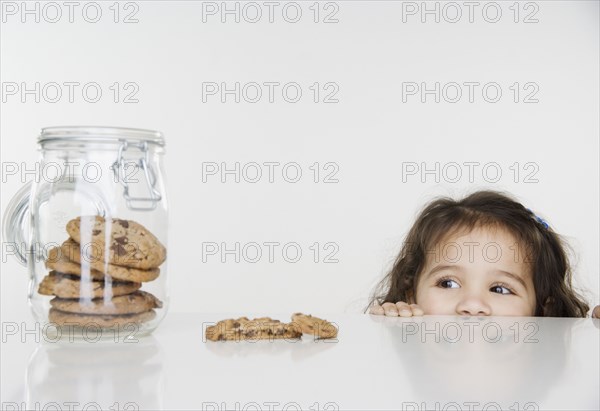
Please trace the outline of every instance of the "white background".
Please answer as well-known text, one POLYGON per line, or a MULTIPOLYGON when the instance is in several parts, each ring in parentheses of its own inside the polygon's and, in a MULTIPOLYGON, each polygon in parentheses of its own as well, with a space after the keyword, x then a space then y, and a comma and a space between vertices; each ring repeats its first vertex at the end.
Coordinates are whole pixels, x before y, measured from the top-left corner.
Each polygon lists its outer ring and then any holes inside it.
MULTIPOLYGON (((111 2, 100 2, 103 16, 96 24, 85 22, 78 7, 70 24, 66 6, 61 21, 53 24, 30 15, 4 15, 1 30, 1 79, 2 83, 96 82, 102 85, 104 95, 98 103, 88 103, 77 92, 73 104, 65 96, 58 104, 3 94, 1 116, 1 161, 33 164, 38 158, 35 141, 41 127, 57 125, 106 125, 158 129, 166 135, 170 215, 169 264, 171 310, 175 312, 357 312, 362 309, 373 286, 389 268, 418 210, 437 195, 461 196, 483 187, 508 191, 544 218, 569 241, 577 253, 575 277, 591 304, 598 304, 599 156, 599 13, 597 1, 537 1, 536 23, 523 23, 523 18, 535 9, 519 4, 519 22, 515 24, 512 2, 499 2, 503 14, 496 24, 483 19, 481 1, 470 24, 466 6, 457 24, 429 15, 423 24, 420 14, 403 16, 403 2, 337 2, 337 23, 315 23, 311 2, 300 2, 303 14, 298 23, 287 23, 282 16, 283 1, 269 24, 266 6, 261 21, 236 23, 230 14, 224 24, 219 15, 203 17, 201 2, 137 2, 136 24, 114 23, 111 2), (259 263, 222 261, 215 255, 202 264, 202 242, 272 242, 301 244, 304 253, 299 263, 288 263, 277 253, 273 264, 264 257, 259 263), (298 183, 288 183, 277 173, 274 182, 223 182, 215 175, 202 182, 202 162, 300 163, 304 175, 298 183), (225 104, 215 95, 202 102, 202 82, 300 83, 304 96, 295 104, 283 100, 280 87, 272 104, 265 95, 259 103, 234 102, 231 95, 225 104), (504 92, 499 103, 486 103, 478 87, 472 104, 465 94, 457 104, 412 96, 402 102, 402 83, 497 82, 504 92), (455 183, 417 175, 403 179, 402 162, 434 163, 498 162, 503 174, 497 183, 487 182, 478 167, 471 183, 464 167, 462 179, 455 183), (139 84, 138 104, 115 103, 108 87, 115 82, 139 84), (314 243, 338 243, 337 264, 315 263, 308 247, 314 243), (310 164, 336 162, 338 184, 314 183, 310 164), (310 84, 336 82, 338 103, 314 103, 310 84), (536 82, 538 103, 514 103, 511 84, 536 82), (536 183, 525 183, 525 162, 537 164, 536 183), (518 162, 522 170, 516 182, 510 166, 518 162)), ((28 319, 26 270, 3 253, 1 284, 2 320, 28 319)), ((4 211, 11 197, 23 185, 20 176, 3 176, 1 207, 4 211)))

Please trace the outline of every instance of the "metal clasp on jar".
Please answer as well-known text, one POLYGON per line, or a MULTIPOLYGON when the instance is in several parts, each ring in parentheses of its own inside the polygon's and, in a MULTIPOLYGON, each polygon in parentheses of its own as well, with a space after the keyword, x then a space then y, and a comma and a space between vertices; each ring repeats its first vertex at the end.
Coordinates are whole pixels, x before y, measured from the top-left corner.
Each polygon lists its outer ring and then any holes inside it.
POLYGON ((155 173, 149 161, 149 154, 147 142, 143 141, 138 144, 133 144, 129 143, 125 140, 121 140, 121 144, 119 148, 117 160, 113 163, 112 168, 116 178, 124 188, 123 195, 126 201, 127 207, 132 210, 141 211, 150 211, 155 209, 162 198, 161 194, 155 187, 157 181, 155 173), (134 164, 142 170, 149 193, 149 197, 137 197, 130 195, 130 188, 126 171, 127 166, 123 154, 131 147, 138 148, 144 155, 134 164))

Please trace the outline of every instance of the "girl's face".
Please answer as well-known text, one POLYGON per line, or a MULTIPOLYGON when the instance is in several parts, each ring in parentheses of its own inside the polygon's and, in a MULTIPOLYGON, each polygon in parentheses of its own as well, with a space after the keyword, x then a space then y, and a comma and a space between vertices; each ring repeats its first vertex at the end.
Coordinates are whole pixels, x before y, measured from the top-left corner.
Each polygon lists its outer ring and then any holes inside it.
POLYGON ((536 304, 534 286, 528 263, 524 262, 525 256, 516 239, 505 230, 485 227, 475 229, 468 234, 460 233, 444 240, 433 250, 429 250, 426 264, 418 279, 416 291, 416 303, 429 315, 518 316, 534 316, 536 304))

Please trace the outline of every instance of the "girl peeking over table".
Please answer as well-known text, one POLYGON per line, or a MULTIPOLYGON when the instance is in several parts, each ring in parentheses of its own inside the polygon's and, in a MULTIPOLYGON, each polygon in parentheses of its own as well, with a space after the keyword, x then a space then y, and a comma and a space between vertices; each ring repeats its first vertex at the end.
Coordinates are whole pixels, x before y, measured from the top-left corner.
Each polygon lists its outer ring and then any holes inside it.
MULTIPOLYGON (((427 315, 514 316, 585 317, 590 307, 572 287, 572 273, 564 242, 548 223, 518 202, 503 194, 492 191, 478 191, 459 201, 446 198, 437 199, 426 206, 410 230, 392 269, 379 284, 372 298, 368 310, 370 314, 405 317, 427 315)), ((596 306, 591 316, 600 319, 600 306, 596 306)))

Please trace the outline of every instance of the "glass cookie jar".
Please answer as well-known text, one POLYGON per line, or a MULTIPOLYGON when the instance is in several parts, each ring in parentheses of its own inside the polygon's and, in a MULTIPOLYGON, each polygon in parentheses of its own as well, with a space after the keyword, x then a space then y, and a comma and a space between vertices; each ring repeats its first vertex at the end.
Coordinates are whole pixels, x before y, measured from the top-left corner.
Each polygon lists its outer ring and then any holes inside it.
POLYGON ((4 238, 14 255, 28 270, 30 283, 28 297, 34 317, 42 324, 44 335, 54 339, 67 336, 94 340, 104 337, 114 339, 116 335, 133 337, 151 333, 165 316, 168 306, 167 273, 167 240, 168 214, 163 162, 165 142, 161 133, 149 130, 105 127, 52 127, 43 129, 37 141, 41 154, 35 180, 25 185, 10 202, 3 219, 4 238))

